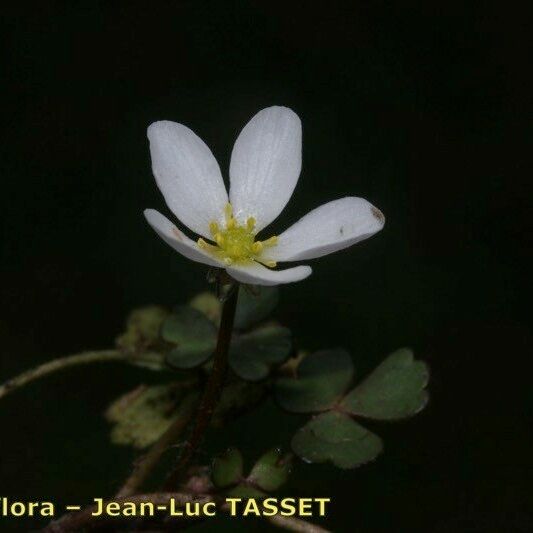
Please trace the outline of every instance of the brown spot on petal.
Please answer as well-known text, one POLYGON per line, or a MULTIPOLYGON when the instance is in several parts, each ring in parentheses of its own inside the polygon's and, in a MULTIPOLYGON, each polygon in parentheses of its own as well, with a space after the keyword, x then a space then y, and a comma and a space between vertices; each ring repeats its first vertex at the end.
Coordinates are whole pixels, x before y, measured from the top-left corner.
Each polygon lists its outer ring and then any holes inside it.
POLYGON ((385 221, 385 217, 383 213, 378 209, 376 207, 372 206, 371 209, 371 211, 375 218, 382 223, 386 222, 385 221))
POLYGON ((172 230, 173 233, 176 238, 181 241, 182 239, 182 235, 180 231, 175 227, 173 227, 172 230))

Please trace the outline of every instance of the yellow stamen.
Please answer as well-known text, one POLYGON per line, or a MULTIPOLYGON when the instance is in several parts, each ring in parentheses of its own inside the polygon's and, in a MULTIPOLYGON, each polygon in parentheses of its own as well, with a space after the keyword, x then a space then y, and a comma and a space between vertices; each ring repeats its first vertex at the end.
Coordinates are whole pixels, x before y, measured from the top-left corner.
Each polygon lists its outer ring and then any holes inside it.
POLYGON ((249 217, 246 222, 246 224, 247 228, 250 232, 254 230, 256 222, 256 219, 253 217, 249 217))
POLYGON ((214 237, 219 231, 219 227, 217 223, 213 221, 211 223, 210 221, 209 228, 210 232, 214 237))
POLYGON ((278 241, 278 237, 277 236, 273 236, 268 239, 264 241, 262 241, 262 245, 266 247, 271 247, 277 245, 278 241))
POLYGON ((254 262, 258 262, 270 268, 276 267, 276 261, 266 260, 261 257, 265 247, 271 247, 276 245, 278 240, 276 236, 270 238, 264 241, 255 241, 255 232, 256 220, 253 216, 249 216, 242 225, 234 216, 232 206, 228 203, 224 208, 224 216, 225 224, 221 224, 214 221, 209 222, 209 230, 215 244, 208 243, 202 237, 197 240, 198 247, 208 252, 220 260, 226 265, 241 264, 250 264, 254 262))
POLYGON ((230 203, 227 203, 224 209, 224 212, 226 221, 228 221, 233 218, 233 209, 230 203))
POLYGON ((231 218, 227 221, 226 226, 227 230, 229 230, 234 229, 237 225, 237 223, 235 219, 233 218, 231 218))
POLYGON ((209 252, 214 253, 218 250, 218 247, 211 244, 207 242, 202 238, 198 238, 197 243, 198 247, 204 250, 209 252))

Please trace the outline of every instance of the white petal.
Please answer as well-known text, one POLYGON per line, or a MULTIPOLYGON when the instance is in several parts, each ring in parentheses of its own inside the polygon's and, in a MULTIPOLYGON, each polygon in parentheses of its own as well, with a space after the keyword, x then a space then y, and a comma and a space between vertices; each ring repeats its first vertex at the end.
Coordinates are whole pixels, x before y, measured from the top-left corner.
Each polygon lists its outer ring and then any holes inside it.
POLYGON ((150 124, 148 131, 153 173, 168 206, 180 221, 196 233, 208 237, 210 221, 223 222, 224 207, 229 201, 218 164, 209 148, 195 133, 184 125, 168 121, 161 121, 150 124))
POLYGON ((236 219, 243 221, 250 216, 255 217, 258 230, 262 229, 277 217, 289 200, 297 183, 301 168, 302 135, 300 118, 291 110, 284 107, 269 107, 256 114, 242 130, 233 148, 230 166, 230 198, 236 219))
POLYGON ((308 266, 300 266, 283 270, 271 270, 257 263, 241 267, 235 266, 227 269, 228 274, 238 281, 243 283, 257 285, 263 285, 270 286, 295 282, 305 279, 312 273, 312 269, 308 266))
POLYGON ((268 259, 276 261, 286 261, 305 260, 320 257, 348 247, 371 236, 383 228, 385 221, 384 214, 363 198, 351 197, 345 197, 322 205, 310 212, 279 236, 277 245, 268 250, 268 259))
POLYGON ((158 211, 151 209, 145 209, 144 214, 148 222, 151 226, 162 239, 173 248, 188 259, 216 267, 222 267, 225 266, 207 253, 199 248, 197 244, 177 229, 175 225, 158 211))

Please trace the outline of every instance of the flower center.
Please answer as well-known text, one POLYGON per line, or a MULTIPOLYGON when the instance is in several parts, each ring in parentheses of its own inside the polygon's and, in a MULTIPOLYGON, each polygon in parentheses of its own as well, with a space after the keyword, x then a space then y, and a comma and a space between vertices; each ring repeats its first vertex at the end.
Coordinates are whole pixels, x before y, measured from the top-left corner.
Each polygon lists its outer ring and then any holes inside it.
POLYGON ((210 222, 209 227, 212 238, 215 244, 210 244, 200 237, 196 243, 200 248, 210 253, 221 260, 228 265, 235 264, 244 264, 256 261, 266 266, 271 268, 276 266, 276 262, 264 258, 263 254, 267 249, 276 245, 278 240, 276 235, 264 241, 255 241, 256 232, 255 227, 256 222, 253 217, 249 217, 244 225, 240 225, 233 215, 232 205, 228 203, 225 208, 225 228, 221 228, 217 222, 210 222))

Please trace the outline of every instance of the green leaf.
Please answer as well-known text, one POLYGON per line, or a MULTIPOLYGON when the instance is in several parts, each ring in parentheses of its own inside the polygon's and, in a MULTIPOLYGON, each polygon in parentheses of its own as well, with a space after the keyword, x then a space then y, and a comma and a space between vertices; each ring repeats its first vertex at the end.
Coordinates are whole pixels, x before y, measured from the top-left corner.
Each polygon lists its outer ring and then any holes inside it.
POLYGON ((246 329, 252 325, 261 321, 268 317, 277 305, 279 300, 279 290, 275 287, 255 287, 247 290, 245 289, 240 290, 238 300, 234 326, 238 329, 246 329))
POLYGON ((256 463, 247 479, 252 485, 256 486, 265 491, 269 492, 277 490, 286 482, 290 473, 291 463, 282 457, 280 449, 273 449, 263 455, 256 463))
POLYGON ((283 362, 290 354, 292 343, 290 329, 275 325, 269 325, 257 329, 249 333, 241 335, 235 335, 231 344, 229 358, 230 365, 236 374, 243 379, 250 381, 258 381, 265 378, 268 374, 272 365, 283 362))
POLYGON ((353 365, 350 355, 344 350, 337 349, 316 352, 304 358, 297 369, 297 376, 293 378, 278 378, 275 387, 275 393, 278 403, 287 410, 296 413, 319 412, 332 408, 345 392, 353 377, 353 365))
POLYGON ((331 411, 319 415, 313 418, 295 434, 292 440, 292 449, 303 460, 312 463, 323 463, 329 461, 340 468, 347 469, 356 467, 373 460, 383 450, 383 444, 380 438, 342 413, 331 411))
POLYGON ((178 306, 166 319, 163 323, 161 333, 162 338, 169 343, 180 345, 197 342, 205 337, 212 339, 216 337, 217 329, 209 319, 201 312, 188 306, 178 306))
POLYGON ((428 395, 425 390, 429 377, 428 366, 423 362, 414 360, 412 351, 408 349, 402 349, 393 353, 378 366, 366 379, 346 396, 342 403, 342 409, 351 414, 379 420, 391 420, 405 418, 413 415, 420 411, 427 404, 428 395))
POLYGON ((211 356, 215 347, 217 330, 215 325, 201 312, 188 306, 179 306, 163 323, 161 333, 163 339, 167 342, 176 345, 167 355, 168 364, 177 368, 186 369, 201 365, 211 356))
POLYGON ((238 449, 230 448, 223 454, 215 458, 212 468, 212 481, 217 488, 226 488, 230 486, 235 485, 240 482, 243 476, 243 460, 242 455, 238 449))
POLYGON ((149 386, 142 385, 115 400, 108 408, 105 414, 107 420, 113 423, 111 434, 111 439, 113 443, 121 445, 130 445, 141 449, 153 444, 179 415, 179 407, 183 394, 181 385, 177 382, 163 385, 149 386))

